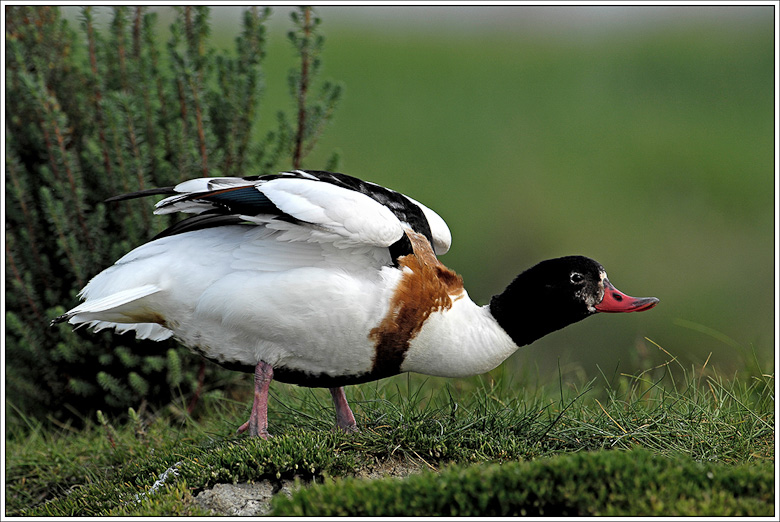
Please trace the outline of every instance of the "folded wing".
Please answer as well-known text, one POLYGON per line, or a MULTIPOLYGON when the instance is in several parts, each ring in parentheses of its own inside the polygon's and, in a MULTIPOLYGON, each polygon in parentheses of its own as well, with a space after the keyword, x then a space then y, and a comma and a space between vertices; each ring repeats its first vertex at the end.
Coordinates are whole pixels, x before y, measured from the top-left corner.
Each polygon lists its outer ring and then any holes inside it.
POLYGON ((163 214, 178 212, 201 214, 201 219, 184 221, 165 233, 170 234, 220 224, 232 224, 240 221, 266 225, 275 221, 278 228, 293 231, 298 224, 299 229, 287 235, 287 239, 331 240, 343 246, 364 245, 388 247, 402 239, 404 228, 410 228, 430 239, 437 253, 442 254, 450 248, 451 236, 446 223, 436 213, 411 198, 377 185, 344 175, 317 171, 296 171, 277 175, 254 178, 203 178, 188 180, 170 189, 173 194, 158 203, 154 213, 163 214), (229 221, 225 216, 233 216, 229 221))

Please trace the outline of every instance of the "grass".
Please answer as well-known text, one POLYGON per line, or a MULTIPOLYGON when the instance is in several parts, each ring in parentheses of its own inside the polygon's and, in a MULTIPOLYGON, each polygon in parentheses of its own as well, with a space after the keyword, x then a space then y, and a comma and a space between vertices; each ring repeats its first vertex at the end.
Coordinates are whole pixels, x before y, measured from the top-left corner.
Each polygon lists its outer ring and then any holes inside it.
MULTIPOLYGON (((6 516, 114 516, 205 515, 192 498, 196 493, 215 484, 298 477, 304 483, 341 481, 380 462, 406 462, 427 470, 448 473, 446 480, 456 481, 469 474, 490 473, 499 481, 535 476, 551 466, 566 469, 582 459, 594 459, 574 482, 592 480, 607 483, 618 490, 623 487, 658 492, 655 498, 628 495, 615 505, 612 492, 593 492, 600 500, 591 506, 601 513, 634 513, 652 504, 652 514, 682 513, 664 508, 676 494, 694 498, 696 491, 713 501, 705 505, 691 501, 689 515, 701 508, 707 513, 765 515, 773 513, 774 411, 774 375, 762 375, 726 380, 705 368, 686 370, 678 366, 681 377, 674 378, 669 366, 676 364, 673 357, 663 366, 634 375, 606 374, 572 388, 563 383, 527 390, 500 374, 460 381, 442 387, 420 376, 404 376, 347 389, 362 431, 350 435, 333 431, 333 413, 326 391, 274 384, 270 424, 274 439, 265 441, 233 435, 247 413, 248 403, 214 390, 204 394, 197 419, 184 414, 183 404, 143 416, 131 411, 126 422, 100 417, 79 431, 64 427, 57 433, 28 418, 26 428, 15 427, 6 436, 6 516), (734 490, 707 480, 700 487, 669 478, 680 469, 714 473, 728 484, 752 484, 746 505, 735 499, 734 490), (640 473, 625 467, 639 458, 648 461, 640 473), (162 487, 152 487, 169 470, 162 487), (604 469, 603 458, 614 463, 604 469)), ((292 505, 310 506, 312 501, 297 497, 294 503, 282 502, 281 513, 301 514, 292 505)), ((549 487, 560 492, 577 484, 550 478, 549 487)), ((572 509, 588 504, 579 491, 572 509)), ((436 473, 414 479, 436 484, 436 473)), ((397 497, 387 501, 399 510, 397 497)))

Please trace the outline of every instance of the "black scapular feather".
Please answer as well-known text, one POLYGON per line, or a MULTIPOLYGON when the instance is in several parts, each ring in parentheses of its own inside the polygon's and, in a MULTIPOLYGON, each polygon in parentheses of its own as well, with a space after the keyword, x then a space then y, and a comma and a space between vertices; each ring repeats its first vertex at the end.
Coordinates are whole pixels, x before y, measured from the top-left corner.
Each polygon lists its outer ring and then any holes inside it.
POLYGON ((282 212, 271 201, 266 195, 261 192, 254 186, 247 186, 227 189, 203 194, 194 195, 193 199, 207 201, 219 206, 232 213, 248 215, 269 214, 279 214, 282 212))

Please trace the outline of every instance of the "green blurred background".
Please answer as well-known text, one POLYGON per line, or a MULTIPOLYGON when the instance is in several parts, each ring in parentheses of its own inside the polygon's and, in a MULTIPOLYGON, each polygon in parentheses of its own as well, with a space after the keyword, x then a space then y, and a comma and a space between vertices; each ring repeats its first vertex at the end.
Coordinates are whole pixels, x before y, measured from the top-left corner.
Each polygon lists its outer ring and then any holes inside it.
MULTIPOLYGON (((613 284, 630 295, 660 297, 660 306, 644 314, 600 315, 550 335, 519 351, 502 370, 542 379, 557 378, 559 364, 564 374, 595 377, 600 367, 605 373, 642 371, 670 359, 644 337, 662 346, 688 368, 707 363, 727 375, 743 370, 758 371, 753 352, 765 372, 774 364, 774 60, 773 7, 319 7, 325 41, 323 77, 345 82, 345 96, 316 150, 305 161, 305 168, 321 169, 334 150, 341 152, 341 171, 399 190, 435 209, 450 224, 454 244, 442 262, 462 274, 472 299, 484 304, 519 272, 545 258, 580 253, 603 263, 613 284)), ((290 106, 285 80, 294 55, 285 37, 290 9, 274 9, 259 132, 273 128, 277 109, 290 106)), ((214 8, 212 33, 218 45, 230 46, 239 29, 241 8, 214 8)), ((160 9, 162 26, 167 26, 165 9, 160 9)))

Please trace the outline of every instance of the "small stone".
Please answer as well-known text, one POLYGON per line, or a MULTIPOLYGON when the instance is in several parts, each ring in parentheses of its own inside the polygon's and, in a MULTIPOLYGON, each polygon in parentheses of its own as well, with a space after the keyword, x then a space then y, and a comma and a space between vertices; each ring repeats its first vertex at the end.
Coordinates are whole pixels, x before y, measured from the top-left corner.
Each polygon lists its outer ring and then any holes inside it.
MULTIPOLYGON (((200 492, 195 498, 196 503, 202 508, 210 511, 219 516, 261 516, 269 513, 271 500, 275 494, 282 493, 290 496, 295 485, 295 480, 264 480, 256 483, 218 484, 211 489, 200 492)), ((351 475, 365 479, 374 479, 386 477, 395 477, 402 478, 414 473, 420 472, 423 468, 423 464, 395 461, 385 461, 362 469, 351 475)))
MULTIPOLYGON (((250 484, 246 483, 232 484, 216 484, 213 489, 203 491, 195 497, 195 501, 203 508, 222 516, 259 516, 267 514, 270 510, 270 503, 275 491, 275 485, 270 479, 259 482, 250 484)), ((280 490, 289 494, 290 488, 293 482, 288 480, 282 480, 280 490)))

